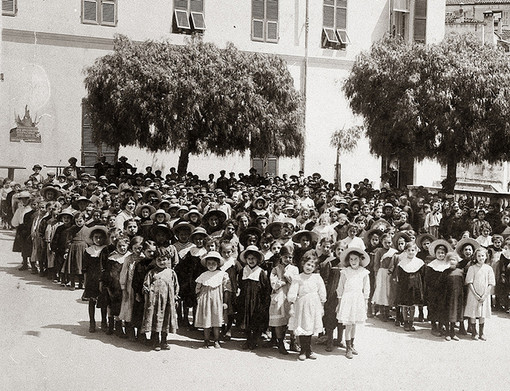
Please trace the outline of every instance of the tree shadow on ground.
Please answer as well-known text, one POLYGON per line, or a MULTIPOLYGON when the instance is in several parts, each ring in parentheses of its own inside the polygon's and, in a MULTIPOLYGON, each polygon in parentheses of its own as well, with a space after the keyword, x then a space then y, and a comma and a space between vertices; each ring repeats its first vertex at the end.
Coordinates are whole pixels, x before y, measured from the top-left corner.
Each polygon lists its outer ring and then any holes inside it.
POLYGON ((21 265, 21 258, 19 263, 8 263, 8 265, 14 265, 12 266, 4 266, 0 267, 0 273, 4 273, 9 274, 27 283, 27 285, 32 285, 39 286, 45 289, 65 291, 71 291, 68 287, 64 287, 59 284, 54 283, 52 279, 48 279, 46 276, 42 276, 38 274, 32 274, 30 269, 22 271, 18 270, 21 265))

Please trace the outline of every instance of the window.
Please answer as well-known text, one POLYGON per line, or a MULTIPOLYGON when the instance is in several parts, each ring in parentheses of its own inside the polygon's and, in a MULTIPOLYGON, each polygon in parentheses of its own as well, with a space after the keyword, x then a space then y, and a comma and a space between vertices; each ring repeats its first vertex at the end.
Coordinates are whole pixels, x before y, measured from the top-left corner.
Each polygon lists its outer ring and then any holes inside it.
POLYGON ((259 175, 263 176, 267 173, 273 176, 278 176, 278 158, 273 156, 269 156, 265 158, 259 157, 252 157, 252 162, 251 167, 255 168, 259 175))
POLYGON ((427 0, 415 0, 414 26, 414 41, 417 42, 425 43, 426 35, 426 28, 427 6, 427 0))
POLYGON ((391 19, 391 35, 394 37, 399 37, 408 42, 410 38, 409 33, 410 4, 409 0, 392 0, 391 19))
POLYGON ((94 24, 108 26, 116 26, 117 22, 117 0, 82 0, 82 23, 89 24, 94 24))
POLYGON ((326 48, 341 49, 346 47, 350 42, 350 41, 347 31, 347 0, 324 0, 323 5, 323 18, 322 41, 322 47, 326 48))
POLYGON ((279 38, 278 27, 278 15, 279 7, 278 0, 252 0, 252 40, 257 41, 277 43, 279 38))
POLYGON ((17 0, 2 0, 2 15, 7 16, 15 16, 17 12, 17 0))
POLYGON ((174 0, 174 15, 172 32, 177 33, 191 34, 193 32, 202 32, 206 29, 204 13, 204 0, 174 0))

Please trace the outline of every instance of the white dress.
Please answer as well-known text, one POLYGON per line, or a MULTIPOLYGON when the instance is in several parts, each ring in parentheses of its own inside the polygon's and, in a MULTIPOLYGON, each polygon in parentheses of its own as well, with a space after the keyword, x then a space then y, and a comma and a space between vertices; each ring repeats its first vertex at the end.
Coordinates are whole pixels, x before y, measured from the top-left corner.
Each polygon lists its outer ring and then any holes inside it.
POLYGON ((369 271, 361 266, 356 269, 349 267, 341 271, 341 275, 337 292, 339 300, 339 308, 337 314, 338 321, 343 324, 347 324, 364 323, 366 319, 367 308, 365 303, 369 296, 370 290, 369 271))
MULTIPOLYGON (((489 285, 495 286, 495 276, 492 267, 486 264, 480 265, 476 264, 469 267, 465 280, 466 284, 472 283, 476 293, 480 295, 484 295, 489 285)), ((466 302, 464 317, 475 318, 481 317, 490 318, 491 314, 491 297, 490 292, 482 303, 478 302, 478 301, 469 287, 466 302)))
POLYGON ((317 334, 323 331, 322 317, 324 312, 322 303, 326 302, 326 290, 324 282, 322 278, 319 274, 308 274, 302 273, 293 280, 287 296, 288 301, 294 304, 290 312, 291 314, 288 325, 290 330, 294 331, 295 336, 303 335, 307 336, 317 334))
POLYGON ((269 309, 269 327, 276 327, 288 325, 290 306, 287 300, 287 296, 290 286, 289 280, 290 282, 299 275, 298 268, 294 265, 286 265, 280 264, 273 268, 270 275, 270 281, 273 293, 271 295, 271 301, 269 309))

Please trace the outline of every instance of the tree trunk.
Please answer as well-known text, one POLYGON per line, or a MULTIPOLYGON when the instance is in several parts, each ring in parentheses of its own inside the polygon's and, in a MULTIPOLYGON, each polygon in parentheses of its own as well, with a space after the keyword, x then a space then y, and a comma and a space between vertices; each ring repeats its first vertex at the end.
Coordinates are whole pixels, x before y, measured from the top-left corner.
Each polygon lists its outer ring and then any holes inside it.
POLYGON ((447 163, 447 174, 446 178, 442 182, 442 186, 445 193, 449 194, 453 194, 455 186, 457 179, 456 175, 457 167, 458 162, 455 154, 451 154, 448 158, 447 163))
POLYGON ((186 175, 189 161, 189 148, 185 147, 181 149, 181 150, 178 162, 177 174, 178 172, 179 177, 182 177, 186 175))

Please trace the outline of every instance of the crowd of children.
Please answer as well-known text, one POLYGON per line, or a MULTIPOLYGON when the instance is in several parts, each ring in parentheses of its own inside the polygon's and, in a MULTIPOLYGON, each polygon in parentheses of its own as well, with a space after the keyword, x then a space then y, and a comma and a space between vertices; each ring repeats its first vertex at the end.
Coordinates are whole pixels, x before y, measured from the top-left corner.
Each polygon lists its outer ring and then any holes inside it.
POLYGON ((350 360, 359 352, 353 347, 357 326, 373 316, 414 333, 416 323, 431 322, 431 333, 450 341, 469 333, 472 339, 486 340, 485 321, 494 309, 510 311, 510 213, 493 205, 486 215, 480 207, 472 221, 468 199, 455 202, 445 196, 426 194, 409 195, 395 189, 373 190, 368 180, 341 190, 323 180, 319 174, 261 178, 253 170, 237 179, 234 173, 203 181, 191 174, 180 179, 174 171, 165 178, 148 168, 145 174, 130 173, 123 169, 113 177, 95 177, 75 169, 57 179, 52 174, 45 179, 37 168, 24 185, 4 180, 1 209, 4 227, 16 227, 13 251, 21 253, 22 266, 72 290, 84 289, 82 299, 88 302, 89 332, 96 332, 96 309, 100 309, 102 331, 165 350, 170 349, 167 336, 179 327, 203 330, 204 348, 219 347, 240 329, 246 337, 243 349, 255 350, 263 337, 283 355, 296 350, 299 360, 318 358, 312 349, 312 336, 319 336, 318 342, 329 352, 341 346, 350 360))

